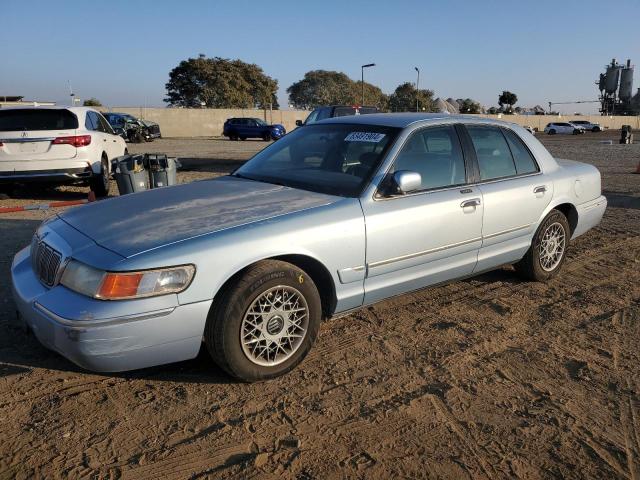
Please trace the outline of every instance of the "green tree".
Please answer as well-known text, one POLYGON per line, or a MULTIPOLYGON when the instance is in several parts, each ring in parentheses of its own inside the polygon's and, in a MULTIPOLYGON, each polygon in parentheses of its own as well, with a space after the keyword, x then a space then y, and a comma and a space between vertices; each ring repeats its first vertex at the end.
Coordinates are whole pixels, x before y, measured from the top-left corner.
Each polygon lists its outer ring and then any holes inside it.
POLYGON ((101 107, 102 105, 102 103, 97 99, 93 97, 92 98, 85 100, 84 99, 83 106, 97 107, 101 107))
POLYGON ((321 70, 313 70, 305 73, 304 78, 288 87, 287 92, 289 96, 289 101, 295 108, 304 109, 311 109, 325 105, 336 105, 345 104, 349 105, 354 103, 354 92, 355 88, 354 83, 347 75, 341 72, 321 70))
POLYGON ((513 107, 517 102, 518 99, 516 94, 508 91, 503 91, 499 97, 498 102, 504 113, 509 114, 513 114, 513 107))
POLYGON ((493 106, 488 109, 487 113, 494 115, 499 113, 499 110, 495 107, 493 106))
POLYGON ((481 107, 479 103, 469 98, 460 101, 460 113, 465 114, 477 114, 481 112, 481 107))
POLYGON ((198 58, 191 58, 184 60, 169 73, 169 81, 166 85, 167 95, 164 101, 173 106, 196 108, 202 107, 217 108, 267 108, 271 102, 273 108, 279 108, 276 98, 278 85, 277 81, 266 75, 258 65, 245 63, 240 60, 225 59, 220 57, 208 58, 201 53, 198 58))
POLYGON ((373 106, 378 107, 379 109, 384 111, 388 109, 389 96, 382 92, 380 88, 364 81, 364 104, 362 101, 362 82, 360 81, 353 82, 352 93, 354 100, 351 101, 356 105, 373 106))
POLYGON ((413 83, 407 82, 398 86, 395 90, 389 97, 389 107, 392 112, 399 112, 416 111, 416 96, 418 101, 419 111, 436 112, 435 103, 433 97, 434 93, 432 90, 422 89, 417 91, 413 83))

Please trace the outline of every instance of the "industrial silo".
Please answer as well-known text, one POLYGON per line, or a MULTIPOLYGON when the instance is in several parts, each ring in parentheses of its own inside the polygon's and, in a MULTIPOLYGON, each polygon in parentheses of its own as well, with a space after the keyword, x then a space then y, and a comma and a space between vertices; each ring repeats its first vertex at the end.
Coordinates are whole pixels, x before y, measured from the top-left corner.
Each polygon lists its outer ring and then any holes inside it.
POLYGON ((606 74, 605 91, 609 94, 613 94, 617 91, 619 82, 621 66, 617 64, 616 60, 614 58, 611 63, 607 68, 606 74))
POLYGON ((630 100, 633 94, 633 77, 634 69, 631 65, 628 59, 626 67, 621 70, 620 78, 619 95, 619 99, 625 102, 630 100))

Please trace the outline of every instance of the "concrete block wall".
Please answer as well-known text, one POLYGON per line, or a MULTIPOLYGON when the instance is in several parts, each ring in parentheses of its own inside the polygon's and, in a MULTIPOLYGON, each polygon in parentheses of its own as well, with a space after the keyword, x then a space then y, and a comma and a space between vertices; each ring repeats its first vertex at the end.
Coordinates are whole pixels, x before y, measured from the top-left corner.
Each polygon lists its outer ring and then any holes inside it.
POLYGON ((103 108, 104 111, 127 113, 137 117, 156 122, 160 125, 162 135, 166 137, 204 137, 221 136, 224 122, 229 118, 236 117, 249 117, 260 118, 271 124, 282 124, 288 132, 294 129, 296 120, 304 120, 310 112, 293 110, 253 110, 231 109, 197 109, 163 108, 125 107, 103 108))
MULTIPOLYGON (((284 125, 287 131, 295 129, 295 120, 304 120, 310 112, 297 110, 276 110, 206 109, 156 108, 132 107, 112 107, 102 109, 106 111, 128 113, 137 117, 157 122, 160 126, 163 136, 168 137, 210 137, 222 135, 223 125, 227 118, 236 117, 258 117, 269 123, 278 123, 284 125)), ((634 116, 603 116, 593 115, 589 116, 513 115, 477 115, 482 117, 495 118, 508 122, 516 123, 523 126, 527 125, 542 131, 549 122, 564 122, 576 119, 587 120, 599 123, 606 129, 620 129, 622 125, 629 124, 634 129, 640 129, 640 117, 634 116)))

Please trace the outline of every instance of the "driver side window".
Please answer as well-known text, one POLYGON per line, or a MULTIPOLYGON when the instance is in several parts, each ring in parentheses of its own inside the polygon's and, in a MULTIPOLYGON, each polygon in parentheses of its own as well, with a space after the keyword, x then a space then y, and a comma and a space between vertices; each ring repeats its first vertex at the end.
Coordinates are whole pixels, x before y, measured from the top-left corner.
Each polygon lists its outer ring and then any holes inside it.
POLYGON ((414 132, 405 143, 395 160, 392 173, 401 170, 416 172, 421 175, 422 182, 420 190, 427 190, 443 188, 464 184, 466 180, 464 159, 457 133, 452 125, 437 127, 430 127, 414 132))

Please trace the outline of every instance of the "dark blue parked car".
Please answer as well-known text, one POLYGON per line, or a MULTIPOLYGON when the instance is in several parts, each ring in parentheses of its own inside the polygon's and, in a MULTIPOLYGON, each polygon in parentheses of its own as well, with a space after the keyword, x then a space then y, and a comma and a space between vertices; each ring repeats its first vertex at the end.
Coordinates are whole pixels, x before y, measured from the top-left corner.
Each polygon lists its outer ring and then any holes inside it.
POLYGON ((286 132, 285 128, 279 124, 270 125, 258 118, 230 118, 224 123, 223 134, 231 140, 245 140, 248 138, 260 138, 265 141, 276 140, 282 137, 286 132))

